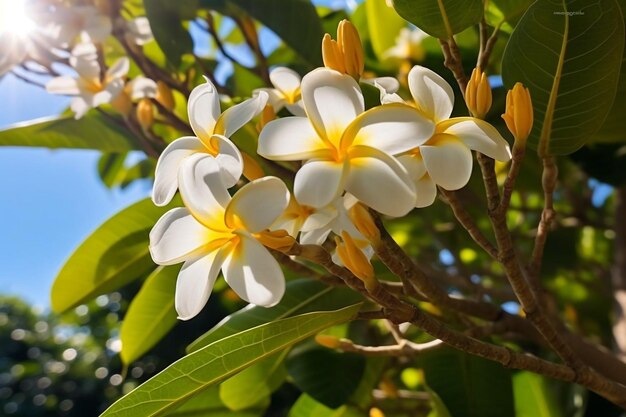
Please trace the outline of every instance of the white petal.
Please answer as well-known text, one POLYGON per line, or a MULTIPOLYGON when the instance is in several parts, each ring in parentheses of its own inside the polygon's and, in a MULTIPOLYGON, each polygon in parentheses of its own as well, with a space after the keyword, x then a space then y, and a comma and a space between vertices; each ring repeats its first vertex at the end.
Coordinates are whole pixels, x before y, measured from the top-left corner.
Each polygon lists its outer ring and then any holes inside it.
POLYGON ((208 300, 222 265, 224 256, 222 251, 218 249, 197 258, 186 261, 179 273, 176 284, 175 301, 175 308, 178 314, 178 318, 182 320, 188 320, 196 316, 203 308, 206 304, 208 300))
POLYGON ((510 160, 511 154, 508 143, 492 125, 485 121, 473 118, 456 118, 444 123, 446 127, 443 133, 454 135, 471 149, 482 153, 494 159, 504 162, 510 160))
POLYGON ((223 266, 224 278, 231 288, 243 299, 253 304, 266 307, 270 307, 277 304, 281 299, 285 290, 285 281, 283 273, 278 263, 265 247, 255 240, 250 238, 242 237, 239 243, 226 259, 223 266))
POLYGON ((193 89, 188 100, 188 113, 190 125, 198 137, 203 141, 207 141, 213 133, 215 125, 221 113, 219 97, 218 93, 214 85, 207 79, 205 84, 201 84, 193 89))
POLYGON ((221 170, 216 160, 210 155, 203 153, 195 153, 182 161, 178 172, 178 180, 181 197, 191 213, 198 221, 218 229, 223 228, 225 210, 230 201, 230 196, 222 181, 221 170))
POLYGON ((318 134, 334 143, 338 141, 345 128, 353 121, 355 117, 364 111, 364 100, 360 88, 354 79, 348 75, 342 74, 336 71, 324 68, 320 68, 308 73, 302 80, 302 98, 305 110, 318 134))
POLYGON ((366 79, 362 79, 361 81, 372 85, 376 87, 383 93, 391 94, 395 93, 399 90, 400 86, 399 82, 396 78, 392 77, 376 77, 378 78, 366 79))
POLYGON ((421 208, 429 206, 433 204, 436 198, 437 194, 437 187, 434 181, 430 177, 429 175, 425 175, 415 182, 416 192, 416 207, 421 208))
POLYGON ((157 222, 150 233, 150 252, 154 262, 161 265, 170 265, 178 263, 196 255, 210 239, 210 231, 195 219, 186 208, 173 208, 163 215, 157 222))
POLYGON ((79 96, 80 97, 74 97, 71 102, 70 106, 71 110, 75 113, 75 119, 79 119, 83 117, 91 107, 89 103, 83 97, 79 96))
POLYGON ((226 137, 219 135, 213 135, 212 137, 217 141, 219 152, 215 157, 220 167, 222 175, 222 180, 226 188, 231 188, 238 182, 242 175, 243 171, 243 158, 239 150, 235 144, 226 137))
POLYGON ((288 189, 282 181, 275 177, 263 177, 247 184, 240 189, 233 197, 226 210, 226 221, 233 227, 240 221, 247 231, 253 233, 259 232, 270 227, 273 222, 281 215, 288 205, 290 196, 288 189))
POLYGON ((296 199, 300 204, 318 208, 324 207, 329 204, 337 197, 341 194, 344 188, 346 163, 322 160, 312 160, 303 165, 296 175, 294 185, 294 192, 296 199))
POLYGON ((178 187, 178 172, 180 164, 184 158, 194 153, 204 151, 204 145, 195 137, 183 137, 174 141, 167 146, 159 158, 157 164, 155 172, 155 179, 152 194, 152 200, 156 206, 163 206, 169 203, 175 194, 178 187))
POLYGON ((46 91, 51 94, 78 95, 80 92, 80 90, 76 79, 68 76, 62 76, 51 79, 46 85, 46 91))
POLYGON ((253 97, 258 96, 260 92, 264 92, 268 94, 268 99, 267 104, 271 105, 275 112, 279 112, 286 104, 286 100, 282 94, 277 89, 271 88, 261 88, 253 90, 253 97))
POLYGON ((134 43, 138 45, 143 45, 153 40, 153 36, 150 25, 149 20, 145 17, 139 17, 127 22, 128 34, 134 43))
POLYGON ((301 244, 306 245, 306 244, 321 245, 325 242, 332 230, 331 226, 322 228, 306 232, 302 232, 299 240, 301 244))
POLYGON ((268 99, 268 94, 263 91, 259 91, 257 95, 225 110, 221 116, 219 117, 215 127, 215 133, 229 137, 259 114, 263 109, 267 103, 268 99))
POLYGON ((302 117, 306 117, 306 114, 302 100, 300 100, 294 104, 287 104, 285 105, 287 109, 292 115, 302 117))
POLYGON ((137 76, 129 83, 131 99, 134 100, 138 100, 144 98, 152 98, 156 97, 157 93, 157 85, 155 81, 146 77, 142 76, 137 76))
POLYGON ((293 96, 299 91, 301 83, 301 78, 299 74, 289 68, 285 67, 277 67, 270 72, 269 76, 272 83, 277 89, 287 96, 293 96))
POLYGON ((331 204, 318 210, 308 216, 301 227, 301 231, 305 232, 319 229, 328 226, 329 223, 338 216, 338 212, 334 205, 331 204))
POLYGON ((417 65, 410 70, 408 77, 409 88, 414 99, 419 109, 428 117, 437 122, 448 119, 451 115, 454 103, 454 94, 451 86, 439 75, 427 68, 417 65))
POLYGON ((407 171, 410 177, 415 181, 417 181, 422 178, 427 171, 421 156, 413 155, 407 154, 409 155, 402 155, 396 158, 407 171))
POLYGON ((398 94, 394 93, 392 94, 388 94, 384 92, 381 91, 381 95, 380 100, 383 105, 395 103, 402 104, 406 104, 405 100, 401 98, 398 94))
POLYGON ((101 69, 97 59, 97 53, 94 45, 90 43, 84 43, 76 46, 72 51, 72 55, 69 60, 71 65, 76 71, 82 79, 91 81, 95 80, 99 80, 101 69))
MULTIPOLYGON (((91 96, 91 103, 90 103, 92 107, 97 107, 104 104, 111 103, 113 96, 112 92, 107 89, 102 90, 96 93, 91 96)), ((111 90, 117 94, 121 90, 122 86, 117 85, 113 84, 114 85, 110 85, 111 90)))
POLYGON ((362 145, 373 147, 390 155, 398 154, 415 148, 426 142, 434 134, 435 126, 433 122, 423 116, 412 107, 402 104, 390 104, 373 108, 362 114, 349 127, 341 141, 350 140, 352 135, 356 135, 351 144, 355 146, 362 145))
POLYGON ((351 153, 350 170, 345 189, 366 205, 383 214, 396 217, 404 216, 414 207, 415 193, 413 184, 407 172, 396 159, 376 149, 363 146, 354 149, 351 153))
POLYGON ((258 154, 268 159, 283 161, 310 159, 325 153, 327 149, 327 145, 321 140, 308 119, 301 117, 286 117, 272 121, 265 126, 259 135, 258 154))
POLYGON ((469 148, 453 136, 441 134, 439 134, 435 146, 424 146, 420 147, 421 154, 428 172, 434 182, 447 190, 456 190, 465 186, 471 177, 472 167, 472 155, 469 148))

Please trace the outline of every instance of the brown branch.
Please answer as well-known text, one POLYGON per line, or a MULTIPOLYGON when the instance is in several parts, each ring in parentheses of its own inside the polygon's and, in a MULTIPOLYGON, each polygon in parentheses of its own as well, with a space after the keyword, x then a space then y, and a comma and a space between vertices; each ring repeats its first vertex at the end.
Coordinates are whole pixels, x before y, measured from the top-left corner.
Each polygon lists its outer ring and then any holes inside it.
POLYGON ((504 21, 498 23, 491 35, 487 39, 488 27, 484 18, 483 18, 479 24, 480 44, 480 48, 478 57, 477 62, 477 66, 482 69, 486 69, 489 63, 489 60, 493 51, 493 49, 497 41, 500 29, 504 21))
POLYGON ((452 72, 460 88, 461 92, 464 98, 468 80, 468 79, 464 71, 458 47, 453 37, 448 40, 439 39, 444 57, 444 66, 452 72))
POLYGON ((434 350, 442 346, 443 342, 436 340, 430 342, 420 343, 416 343, 405 340, 401 343, 395 345, 383 346, 365 346, 357 344, 347 339, 341 339, 337 341, 337 349, 346 352, 351 352, 360 354, 366 356, 406 356, 410 357, 434 350))
POLYGON ((511 165, 504 183, 503 188, 502 196, 498 210, 500 211, 499 215, 505 215, 510 205, 510 202, 517 178, 519 174, 524 157, 526 148, 524 143, 520 143, 520 141, 516 140, 513 145, 512 154, 511 165))

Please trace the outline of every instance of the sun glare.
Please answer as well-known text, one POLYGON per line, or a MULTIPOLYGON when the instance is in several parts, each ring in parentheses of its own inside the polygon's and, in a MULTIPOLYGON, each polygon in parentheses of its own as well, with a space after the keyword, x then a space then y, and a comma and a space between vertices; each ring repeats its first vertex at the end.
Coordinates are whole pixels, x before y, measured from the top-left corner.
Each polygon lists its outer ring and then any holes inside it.
POLYGON ((9 33, 17 35, 26 35, 35 28, 35 24, 29 17, 26 8, 26 0, 0 0, 0 34, 5 33, 9 33))

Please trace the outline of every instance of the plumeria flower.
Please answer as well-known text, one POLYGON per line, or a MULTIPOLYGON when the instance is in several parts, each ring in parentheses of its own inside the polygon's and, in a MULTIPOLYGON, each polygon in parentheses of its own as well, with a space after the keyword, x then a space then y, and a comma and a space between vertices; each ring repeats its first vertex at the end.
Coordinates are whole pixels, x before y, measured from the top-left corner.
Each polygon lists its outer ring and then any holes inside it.
POLYGON ((111 102, 124 88, 124 79, 129 69, 129 60, 125 57, 121 58, 102 75, 102 70, 98 62, 96 49, 94 45, 90 44, 80 44, 75 47, 69 60, 70 64, 77 74, 77 78, 69 76, 60 76, 49 81, 46 87, 48 93, 75 96, 71 103, 71 108, 74 112, 77 119, 81 118, 89 109, 111 102))
POLYGON ((96 7, 87 5, 85 6, 74 6, 62 8, 57 8, 54 13, 52 22, 49 26, 49 31, 60 46, 72 45, 78 40, 83 43, 92 42, 100 42, 104 40, 111 34, 112 26, 110 18, 99 11, 96 7))
POLYGON ((425 58, 425 51, 422 45, 423 40, 430 36, 418 28, 412 29, 406 28, 402 28, 399 33, 395 41, 395 45, 383 53, 383 58, 393 58, 402 60, 421 61, 425 58))
POLYGON ((261 242, 269 234, 266 230, 288 205, 289 193, 283 182, 275 177, 267 177, 253 181, 244 186, 231 198, 222 182, 221 169, 216 159, 193 155, 184 161, 179 172, 179 187, 186 208, 176 208, 169 211, 157 222, 150 234, 150 251, 153 259, 157 264, 168 265, 184 262, 177 281, 175 299, 175 306, 180 319, 187 320, 197 315, 206 303, 221 268, 225 281, 241 298, 253 304, 268 307, 277 304, 284 294, 285 282, 283 273, 278 263, 261 242))
MULTIPOLYGON (((473 162, 471 150, 475 150, 499 161, 508 161, 511 155, 508 143, 492 125, 482 120, 471 117, 461 117, 451 118, 454 102, 454 94, 452 88, 444 79, 434 72, 422 66, 415 66, 409 73, 408 79, 410 92, 415 102, 414 113, 421 120, 426 117, 436 125, 434 134, 424 143, 398 158, 412 176, 416 189, 416 207, 430 206, 434 201, 437 193, 437 185, 447 190, 456 190, 465 186, 471 175, 473 162)), ((383 102, 394 106, 403 101, 397 94, 385 96, 383 102)))
POLYGON ((305 116, 305 114, 301 98, 301 78, 298 73, 286 67, 277 67, 270 72, 269 76, 274 88, 263 88, 255 90, 255 95, 260 91, 265 91, 269 97, 269 103, 273 108, 275 112, 279 112, 284 106, 292 114, 298 116, 305 116))
POLYGON ((159 158, 156 169, 152 198, 153 202, 159 206, 163 206, 171 201, 178 187, 178 170, 181 163, 185 158, 195 153, 201 153, 216 159, 221 169, 224 185, 229 188, 236 184, 243 172, 244 166, 244 161, 241 153, 229 138, 234 133, 262 111, 268 99, 267 93, 261 91, 257 96, 229 108, 221 114, 219 96, 214 85, 207 79, 206 83, 194 88, 188 100, 188 112, 190 124, 196 136, 188 136, 179 138, 168 145, 159 158))
POLYGON ((380 106, 364 112, 364 99, 357 83, 352 77, 327 68, 320 68, 306 75, 302 82, 302 98, 307 117, 287 117, 272 121, 265 126, 260 135, 258 153, 269 159, 283 161, 306 161, 295 177, 294 192, 296 199, 300 204, 317 208, 325 207, 346 190, 365 204, 384 214, 392 216, 403 216, 414 207, 414 186, 407 172, 392 155, 403 153, 424 143, 434 133, 434 123, 416 113, 414 109, 404 104, 380 106))
POLYGON ((129 21, 125 21, 126 29, 127 29, 125 34, 128 40, 132 43, 138 45, 144 45, 150 42, 154 39, 149 20, 145 17, 138 17, 129 21))

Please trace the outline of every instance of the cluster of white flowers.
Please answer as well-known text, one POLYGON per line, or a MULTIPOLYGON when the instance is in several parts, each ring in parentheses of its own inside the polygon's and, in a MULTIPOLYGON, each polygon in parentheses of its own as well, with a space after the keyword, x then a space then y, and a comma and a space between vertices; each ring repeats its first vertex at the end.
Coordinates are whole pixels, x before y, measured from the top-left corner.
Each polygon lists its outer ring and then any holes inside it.
MULTIPOLYGON (((220 269, 226 281, 241 298, 256 305, 271 306, 280 301, 285 287, 284 276, 278 263, 266 247, 275 249, 285 237, 298 238, 302 244, 323 244, 332 232, 369 259, 373 251, 364 236, 355 227, 348 212, 356 204, 367 206, 386 216, 401 217, 415 208, 433 204, 437 186, 450 190, 461 188, 468 182, 472 168, 472 149, 503 162, 510 158, 509 146, 497 130, 485 121, 469 117, 451 118, 454 98, 452 88, 438 74, 418 65, 409 72, 409 87, 413 101, 408 103, 395 93, 381 92, 382 104, 366 111, 361 88, 353 76, 328 68, 319 68, 302 77, 287 68, 275 68, 270 75, 275 89, 259 90, 249 99, 221 113, 217 89, 209 82, 194 89, 188 101, 190 123, 197 136, 180 138, 169 145, 158 161, 152 200, 158 205, 166 205, 179 189, 185 207, 172 209, 163 216, 151 232, 150 247, 154 261, 164 266, 184 262, 178 279, 175 305, 181 319, 193 318, 206 304, 220 269), (267 103, 277 111, 285 106, 294 116, 282 117, 265 124, 258 138, 258 155, 273 161, 302 161, 296 173, 292 195, 282 180, 275 177, 252 178, 231 197, 227 189, 240 184, 247 160, 228 137, 262 112, 267 103)), ((341 263, 340 255, 333 259, 341 263)))

